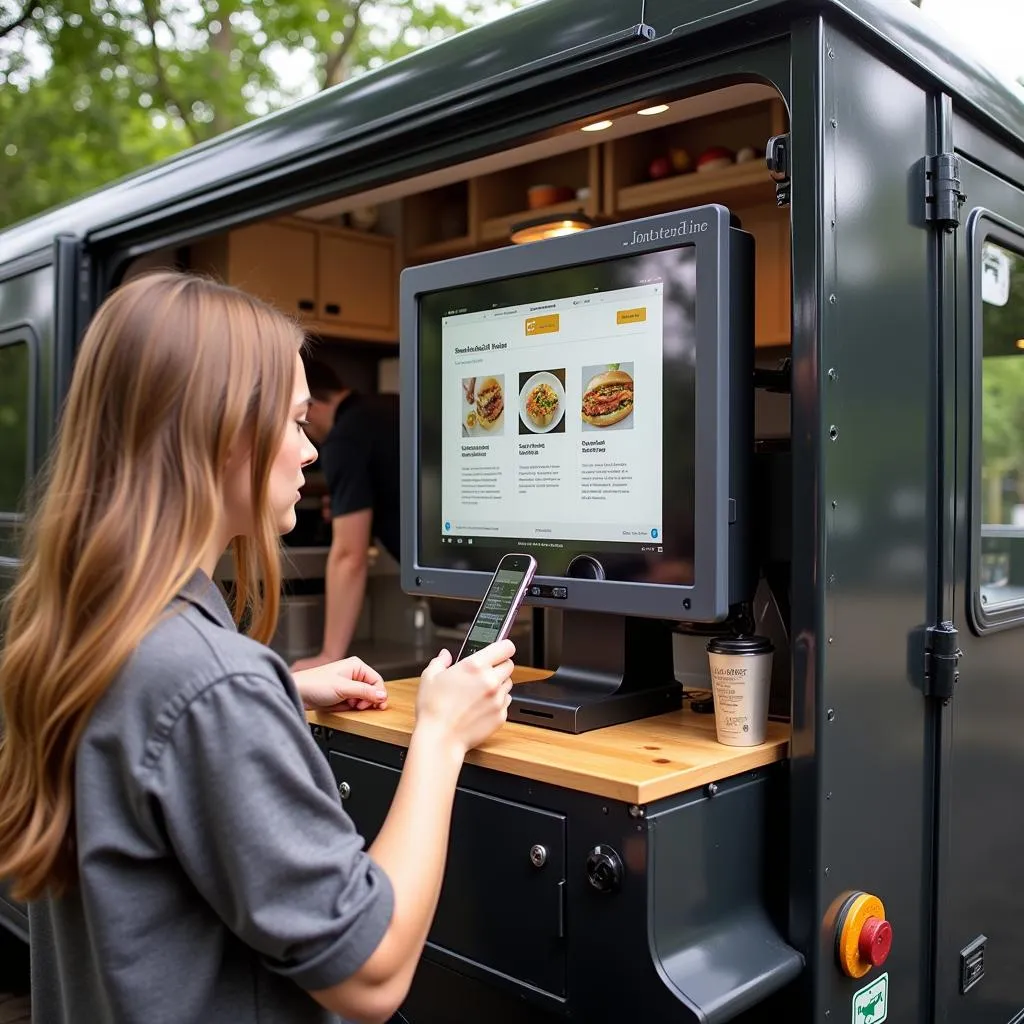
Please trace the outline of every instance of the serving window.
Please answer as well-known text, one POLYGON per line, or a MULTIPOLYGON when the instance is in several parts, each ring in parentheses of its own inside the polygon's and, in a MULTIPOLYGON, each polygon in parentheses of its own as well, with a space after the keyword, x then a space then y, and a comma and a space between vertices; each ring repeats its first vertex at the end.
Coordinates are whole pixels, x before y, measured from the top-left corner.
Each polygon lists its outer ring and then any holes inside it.
POLYGON ((974 437, 972 573, 974 623, 981 631, 1024 620, 1024 235, 994 223, 979 232, 980 245, 974 249, 974 374, 975 396, 973 425, 974 437))
POLYGON ((35 354, 34 337, 25 328, 0 332, 0 558, 13 558, 17 555, 15 533, 22 518, 22 499, 34 462, 33 436, 35 377, 35 354))

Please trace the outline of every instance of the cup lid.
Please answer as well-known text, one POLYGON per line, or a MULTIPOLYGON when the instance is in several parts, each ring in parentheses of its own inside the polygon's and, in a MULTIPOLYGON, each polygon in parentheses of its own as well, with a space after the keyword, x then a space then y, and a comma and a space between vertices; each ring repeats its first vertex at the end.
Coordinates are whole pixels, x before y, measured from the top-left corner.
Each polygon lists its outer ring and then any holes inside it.
POLYGON ((712 638, 707 645, 707 651, 714 654, 747 656, 770 653, 774 651, 774 647, 769 638, 761 636, 724 636, 712 638))

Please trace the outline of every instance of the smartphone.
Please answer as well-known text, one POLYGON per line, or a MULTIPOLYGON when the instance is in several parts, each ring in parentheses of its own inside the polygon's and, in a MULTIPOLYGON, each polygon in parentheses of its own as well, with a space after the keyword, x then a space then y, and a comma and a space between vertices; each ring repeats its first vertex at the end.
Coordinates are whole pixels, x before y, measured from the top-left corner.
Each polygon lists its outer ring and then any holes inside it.
POLYGON ((478 609, 462 647, 455 661, 459 661, 494 643, 507 637, 537 567, 535 559, 528 554, 512 553, 502 557, 478 609))

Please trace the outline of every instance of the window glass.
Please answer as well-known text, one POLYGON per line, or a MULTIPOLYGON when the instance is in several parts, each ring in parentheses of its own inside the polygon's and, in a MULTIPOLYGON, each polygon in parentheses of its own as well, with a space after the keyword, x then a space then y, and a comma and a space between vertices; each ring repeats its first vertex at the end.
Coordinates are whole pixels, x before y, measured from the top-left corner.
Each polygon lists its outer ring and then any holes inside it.
POLYGON ((31 407, 30 395, 31 383, 30 348, 24 340, 0 345, 0 513, 17 511, 29 473, 29 438, 31 407))
POLYGON ((1024 605, 1024 256, 990 241, 982 249, 982 352, 981 375, 980 488, 981 525, 979 579, 982 613, 992 613, 1013 605, 1024 605))

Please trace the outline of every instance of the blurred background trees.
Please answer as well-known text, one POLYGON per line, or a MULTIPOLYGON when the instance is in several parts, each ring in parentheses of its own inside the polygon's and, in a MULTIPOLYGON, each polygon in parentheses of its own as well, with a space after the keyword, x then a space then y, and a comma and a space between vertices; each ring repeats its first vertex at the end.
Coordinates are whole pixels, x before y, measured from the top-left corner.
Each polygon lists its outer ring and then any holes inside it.
POLYGON ((327 86, 365 72, 451 34, 507 13, 522 0, 125 0, 0 0, 0 227, 57 204, 327 86))

